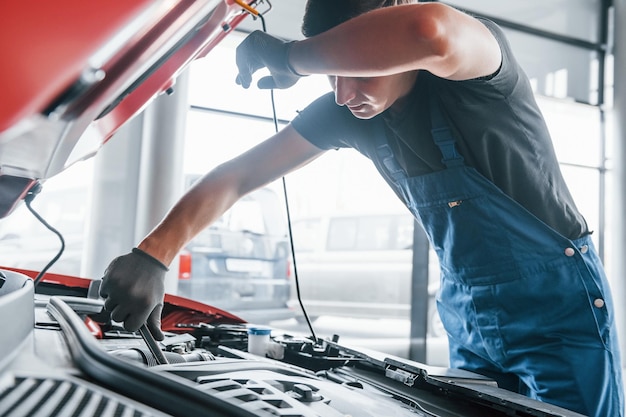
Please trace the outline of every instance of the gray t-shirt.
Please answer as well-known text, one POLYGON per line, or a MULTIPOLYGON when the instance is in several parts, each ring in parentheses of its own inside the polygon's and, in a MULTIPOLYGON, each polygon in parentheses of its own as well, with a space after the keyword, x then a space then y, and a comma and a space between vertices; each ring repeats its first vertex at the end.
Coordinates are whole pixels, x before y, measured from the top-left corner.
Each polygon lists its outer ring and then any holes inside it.
POLYGON ((494 22, 482 20, 499 42, 502 53, 502 62, 499 71, 491 77, 464 81, 453 81, 439 78, 426 71, 420 71, 407 104, 400 114, 392 114, 388 111, 368 120, 357 119, 346 107, 336 105, 333 92, 320 97, 300 112, 292 122, 293 127, 305 138, 321 149, 353 148, 372 160, 382 175, 386 177, 375 150, 377 132, 386 131, 387 139, 399 163, 411 177, 444 169, 441 153, 432 140, 429 102, 439 100, 442 111, 457 140, 457 150, 464 158, 466 164, 474 168, 539 219, 566 237, 574 239, 588 233, 586 222, 577 209, 560 171, 547 126, 537 105, 527 77, 515 59, 503 32, 494 22))

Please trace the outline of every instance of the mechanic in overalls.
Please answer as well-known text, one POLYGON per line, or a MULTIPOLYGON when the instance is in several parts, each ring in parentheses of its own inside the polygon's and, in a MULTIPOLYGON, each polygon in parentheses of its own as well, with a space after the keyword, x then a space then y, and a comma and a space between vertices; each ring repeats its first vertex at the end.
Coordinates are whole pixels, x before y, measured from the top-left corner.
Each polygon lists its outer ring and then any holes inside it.
POLYGON ((130 331, 145 323, 159 340, 165 271, 182 247, 244 195, 321 156, 327 149, 354 148, 372 160, 391 187, 423 226, 439 257, 442 277, 438 308, 449 337, 451 366, 493 377, 501 387, 593 417, 623 417, 623 388, 613 305, 608 284, 584 219, 576 207, 561 174, 548 131, 526 76, 516 61, 501 29, 490 21, 474 18, 444 4, 386 0, 309 0, 303 24, 304 41, 287 43, 258 31, 248 36, 237 50, 238 83, 248 89, 255 71, 266 67, 271 74, 258 82, 260 88, 288 88, 307 74, 327 74, 334 91, 312 102, 283 130, 247 152, 207 173, 172 209, 162 222, 130 253, 115 259, 106 271, 101 288, 107 310, 130 331))

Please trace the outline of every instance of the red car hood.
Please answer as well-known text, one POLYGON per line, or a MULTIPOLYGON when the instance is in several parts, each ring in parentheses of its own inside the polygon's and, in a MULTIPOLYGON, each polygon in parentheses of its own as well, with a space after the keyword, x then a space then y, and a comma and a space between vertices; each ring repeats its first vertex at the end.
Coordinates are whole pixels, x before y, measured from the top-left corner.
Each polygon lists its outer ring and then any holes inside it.
POLYGON ((3 53, 0 74, 4 87, 0 108, 0 218, 9 214, 35 183, 53 176, 76 162, 91 157, 127 121, 138 113, 158 95, 171 87, 175 79, 192 60, 203 56, 244 19, 256 0, 134 0, 114 1, 92 0, 61 0, 53 2, 22 0, 5 7, 3 23, 0 27, 0 49, 3 53))
MULTIPOLYGON (((241 324, 247 322, 241 318, 218 308, 201 303, 193 300, 178 296, 165 294, 164 305, 162 320, 162 331, 177 333, 188 331, 188 327, 197 325, 201 323, 208 324, 241 324)), ((46 273, 39 284, 40 288, 47 287, 47 289, 42 289, 42 293, 48 293, 52 295, 62 294, 69 291, 86 297, 92 284, 93 280, 79 277, 50 273, 46 273)), ((2 269, 18 272, 34 279, 39 272, 15 268, 2 267, 2 269)))

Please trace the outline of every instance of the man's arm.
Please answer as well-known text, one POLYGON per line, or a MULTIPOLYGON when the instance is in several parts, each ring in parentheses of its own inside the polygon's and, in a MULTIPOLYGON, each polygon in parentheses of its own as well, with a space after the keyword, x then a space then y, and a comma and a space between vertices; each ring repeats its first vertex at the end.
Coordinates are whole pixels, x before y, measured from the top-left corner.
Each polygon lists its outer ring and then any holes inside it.
POLYGON ((492 33, 478 20, 449 6, 439 3, 422 3, 377 9, 356 17, 321 34, 292 44, 289 53, 289 65, 299 75, 322 74, 351 77, 369 77, 386 75, 415 70, 426 70, 440 77, 455 80, 465 80, 493 74, 499 68, 501 61, 500 48, 492 33))
POLYGON ((142 240, 138 247, 168 265, 182 248, 198 233, 217 219, 240 198, 249 193, 312 161, 325 152, 306 141, 293 127, 289 125, 276 135, 239 156, 218 166, 203 177, 179 200, 156 228, 142 240))
POLYGON ((324 152, 307 141, 290 125, 282 131, 238 157, 217 167, 208 173, 179 200, 156 228, 151 231, 130 253, 115 258, 105 271, 99 293, 105 300, 105 307, 115 321, 122 322, 127 330, 135 331, 145 322, 157 341, 165 338, 160 329, 160 323, 164 293, 164 283, 167 267, 182 248, 198 233, 218 218, 241 197, 262 186, 313 160, 324 152))

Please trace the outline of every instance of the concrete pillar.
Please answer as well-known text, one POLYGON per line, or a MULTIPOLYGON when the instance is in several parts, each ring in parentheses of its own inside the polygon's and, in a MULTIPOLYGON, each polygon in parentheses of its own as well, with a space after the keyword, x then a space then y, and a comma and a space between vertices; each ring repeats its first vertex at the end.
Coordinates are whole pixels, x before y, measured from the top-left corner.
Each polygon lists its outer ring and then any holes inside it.
POLYGON ((114 257, 127 252, 136 244, 134 230, 137 203, 136 199, 138 183, 135 179, 139 177, 139 165, 137 155, 140 155, 144 119, 143 114, 140 114, 120 128, 116 134, 100 149, 94 161, 94 170, 92 184, 89 195, 88 226, 83 250, 84 254, 80 275, 94 279, 101 278, 107 266, 114 257))
POLYGON ((411 304, 409 359, 423 363, 427 363, 427 345, 429 301, 428 287, 429 281, 429 242, 425 232, 417 221, 414 221, 412 269, 411 304))
MULTIPOLYGON (((96 157, 92 190, 90 216, 81 275, 95 279, 100 278, 111 260, 115 257, 129 251, 158 223, 184 190, 183 167, 183 153, 188 104, 188 71, 178 77, 172 95, 161 95, 140 114, 122 127, 100 151, 96 157)), ((166 293, 176 293, 178 265, 174 261, 166 278, 166 293)))
POLYGON ((611 261, 612 270, 611 279, 617 311, 617 322, 620 333, 622 358, 626 358, 626 306, 624 302, 626 298, 626 248, 626 222, 624 208, 626 204, 626 78, 624 72, 626 65, 626 7, 626 0, 614 0, 614 7, 614 105, 612 119, 614 147, 615 154, 612 155, 614 203, 610 206, 614 233, 611 261))
MULTIPOLYGON (((188 71, 178 77, 172 95, 163 95, 158 98, 145 111, 142 143, 137 201, 137 210, 135 228, 135 241, 138 242, 157 225, 171 207, 184 191, 184 177, 183 168, 185 131, 188 109, 188 88, 189 76, 188 71)), ((166 292, 176 294, 178 278, 178 262, 176 258, 170 266, 170 271, 166 277, 166 292)))

